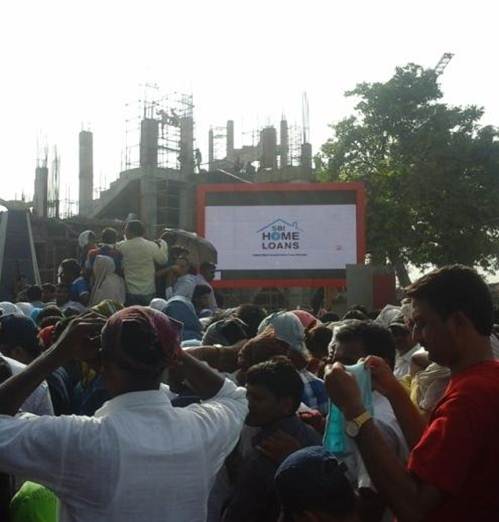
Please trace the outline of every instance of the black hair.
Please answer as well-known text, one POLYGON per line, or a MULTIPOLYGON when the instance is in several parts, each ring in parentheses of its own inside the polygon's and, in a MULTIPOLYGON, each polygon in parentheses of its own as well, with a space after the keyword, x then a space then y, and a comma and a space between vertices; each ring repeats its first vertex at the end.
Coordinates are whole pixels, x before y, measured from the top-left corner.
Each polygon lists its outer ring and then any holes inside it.
POLYGON ((406 296, 427 302, 438 314, 444 320, 448 318, 451 313, 462 312, 471 322, 480 335, 487 336, 491 335, 494 318, 494 310, 491 296, 488 286, 475 270, 469 267, 457 264, 450 266, 446 266, 428 273, 406 288, 406 296))
POLYGON ((320 359, 328 355, 328 347, 333 335, 333 331, 325 325, 318 325, 309 330, 305 330, 305 343, 307 348, 313 356, 320 359))
POLYGON ((356 307, 351 307, 344 315, 342 319, 353 319, 359 320, 361 321, 366 320, 369 318, 367 313, 366 313, 362 310, 356 307))
POLYGON ((144 227, 141 221, 139 220, 132 220, 127 223, 126 227, 126 231, 130 233, 135 237, 139 237, 143 236, 145 232, 144 227))
POLYGON ((252 304, 242 304, 236 308, 234 315, 242 320, 247 326, 248 338, 252 338, 256 336, 258 331, 258 327, 263 320, 268 314, 264 308, 258 305, 252 304))
POLYGON ((61 318, 65 316, 64 315, 61 309, 55 305, 51 305, 44 307, 39 313, 36 318, 36 322, 39 326, 45 318, 50 317, 57 317, 61 318))
POLYGON ((285 357, 278 356, 269 361, 263 362, 252 366, 248 371, 246 377, 247 384, 261 386, 267 389, 273 395, 277 398, 293 398, 293 413, 295 413, 301 403, 304 387, 301 377, 291 362, 285 357))
POLYGON ((202 284, 195 286, 192 296, 192 301, 205 295, 211 294, 212 290, 209 286, 202 284))
POLYGON ((54 292, 56 291, 56 287, 54 284, 50 283, 45 283, 43 284, 42 285, 42 290, 49 292, 54 292))
POLYGON ((363 344, 365 349, 366 355, 372 355, 380 357, 387 361, 391 368, 394 369, 395 359, 395 345, 393 337, 388 329, 378 324, 371 321, 364 321, 352 320, 351 322, 343 326, 336 331, 335 342, 346 342, 360 340, 363 344))
POLYGON ((108 227, 109 228, 105 228, 102 232, 102 239, 103 243, 108 244, 112 244, 116 243, 118 235, 116 230, 114 228, 108 227))
POLYGON ((42 297, 42 292, 41 288, 37 285, 33 285, 29 287, 28 288, 26 292, 27 299, 31 302, 32 301, 40 301, 42 297))
POLYGON ((76 259, 72 258, 67 258, 69 259, 65 259, 61 262, 61 266, 64 272, 68 272, 74 276, 74 278, 76 278, 80 275, 81 271, 81 269, 80 265, 76 259))
POLYGON ((340 316, 336 313, 331 311, 324 313, 320 318, 320 321, 324 323, 332 322, 336 322, 340 320, 340 316))

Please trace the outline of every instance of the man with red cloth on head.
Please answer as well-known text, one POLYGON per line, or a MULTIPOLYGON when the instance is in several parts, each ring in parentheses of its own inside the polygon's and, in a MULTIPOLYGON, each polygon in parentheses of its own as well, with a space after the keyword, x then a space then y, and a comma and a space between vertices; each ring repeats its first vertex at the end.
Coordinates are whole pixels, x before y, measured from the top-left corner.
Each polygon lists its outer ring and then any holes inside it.
POLYGON ((417 521, 488 522, 499 519, 499 446, 496 441, 499 430, 499 363, 493 359, 490 341, 494 315, 491 296, 486 284, 472 268, 456 265, 439 269, 419 279, 406 290, 412 301, 417 341, 427 349, 431 360, 450 369, 451 377, 447 390, 433 411, 427 426, 386 363, 377 357, 367 358, 366 365, 371 368, 375 387, 389 399, 411 451, 406 471, 389 449, 362 402, 355 378, 338 362, 329 368, 325 383, 331 398, 342 411, 346 420, 346 431, 356 442, 374 486, 390 506, 400 522, 417 521))
POLYGON ((0 472, 20 475, 50 488, 60 499, 60 521, 103 522, 202 522, 206 520, 208 494, 217 472, 237 442, 247 411, 245 391, 180 350, 180 325, 161 313, 149 308, 135 306, 118 311, 105 322, 91 314, 74 319, 55 343, 22 372, 0 385, 0 451, 0 472), (105 385, 113 398, 95 413, 94 417, 77 416, 43 417, 27 414, 13 417, 21 403, 50 372, 71 360, 95 361, 100 358, 105 385), (170 390, 160 383, 162 372, 178 364, 182 365, 185 376, 203 402, 182 408, 172 407, 170 390))

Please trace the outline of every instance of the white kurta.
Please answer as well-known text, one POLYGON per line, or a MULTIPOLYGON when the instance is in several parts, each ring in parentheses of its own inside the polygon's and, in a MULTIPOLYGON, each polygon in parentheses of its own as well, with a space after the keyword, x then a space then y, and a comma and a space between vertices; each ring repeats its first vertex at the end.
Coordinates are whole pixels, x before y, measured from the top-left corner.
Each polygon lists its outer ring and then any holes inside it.
POLYGON ((25 414, 18 417, 0 416, 0 471, 17 474, 51 488, 61 500, 60 522, 205 522, 207 513, 207 497, 217 472, 237 442, 247 411, 245 390, 226 380, 220 392, 210 400, 183 408, 174 408, 165 389, 124 394, 109 401, 92 417, 65 416, 57 417, 41 417, 25 414))

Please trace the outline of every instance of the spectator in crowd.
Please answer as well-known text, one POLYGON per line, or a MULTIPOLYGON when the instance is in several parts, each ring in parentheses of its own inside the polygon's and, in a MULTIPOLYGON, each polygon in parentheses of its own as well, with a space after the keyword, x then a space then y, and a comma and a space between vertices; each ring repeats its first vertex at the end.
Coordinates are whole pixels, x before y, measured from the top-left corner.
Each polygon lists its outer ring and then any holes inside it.
POLYGON ((197 276, 193 274, 194 270, 188 258, 183 256, 176 259, 175 264, 172 268, 173 274, 171 281, 171 286, 167 287, 166 292, 166 298, 169 299, 175 296, 182 296, 192 301, 194 290, 197 284, 197 276))
POLYGON ((247 409, 244 391, 180 350, 178 327, 162 313, 144 307, 130 307, 115 314, 107 321, 100 341, 101 319, 86 317, 72 321, 50 350, 37 359, 16 378, 3 382, 0 389, 0 471, 22 475, 52 489, 60 499, 60 522, 72 520, 99 522, 129 522, 156 521, 189 522, 205 520, 208 492, 218 470, 236 443, 247 409), (25 415, 10 418, 33 389, 54 369, 73 359, 92 360, 100 354, 106 385, 114 397, 92 417, 40 417, 25 415), (204 402, 180 409, 171 407, 168 389, 160 384, 161 373, 177 361, 181 364, 186 377, 204 402))
POLYGON ((95 233, 91 230, 86 230, 81 233, 78 238, 79 256, 79 261, 80 267, 83 271, 85 268, 85 264, 87 259, 88 253, 96 247, 96 237, 95 233))
POLYGON ((355 492, 346 475, 346 467, 322 446, 313 446, 295 451, 279 467, 275 476, 275 485, 281 506, 281 511, 284 521, 289 522, 359 522, 357 511, 357 498, 355 492))
MULTIPOLYGON (((28 365, 41 354, 41 348, 38 337, 38 329, 32 320, 21 316, 8 316, 0 318, 0 350, 3 355, 17 361, 23 365, 28 365)), ((57 415, 70 413, 70 390, 68 385, 69 377, 63 368, 58 368, 46 376, 53 412, 57 415)), ((52 409, 47 406, 47 410, 52 413, 52 409)))
MULTIPOLYGON (((393 372, 395 357, 395 344, 389 330, 380 325, 370 321, 353 320, 337 330, 332 348, 332 362, 339 362, 344 365, 354 365, 360 360, 372 355, 382 358, 393 372)), ((370 512, 374 520, 392 521, 393 517, 387 508, 385 499, 378 495, 367 472, 363 461, 356 447, 352 445, 353 451, 342 456, 349 469, 350 475, 359 491, 361 500, 360 511, 364 513, 370 512)), ((376 425, 393 454, 405 465, 408 454, 408 447, 401 429, 391 405, 387 398, 377 391, 373 391, 372 397, 373 417, 376 425)))
POLYGON ((194 291, 192 295, 192 302, 196 310, 198 317, 210 317, 213 313, 209 306, 209 302, 212 289, 206 285, 199 285, 199 284, 195 286, 194 291))
POLYGON ((443 398, 437 405, 426 424, 385 361, 376 357, 367 358, 366 364, 371 368, 376 388, 384 393, 394 409, 411 451, 406 470, 390 449, 364 407, 357 384, 340 363, 334 364, 328 371, 326 382, 331 399, 342 410, 375 487, 387 501, 399 521, 425 520, 487 521, 496 519, 499 512, 499 475, 497 471, 499 452, 496 436, 499 430, 499 362, 493 360, 489 337, 493 323, 493 307, 488 287, 475 271, 467 267, 457 265, 434 270, 408 287, 407 294, 413 301, 413 316, 417 339, 428 352, 431 360, 449 368, 451 372, 451 380, 443 398))
POLYGON ((257 334, 259 325, 267 315, 267 313, 265 309, 255 304, 251 304, 241 304, 234 310, 233 315, 238 318, 242 320, 246 326, 246 331, 248 335, 248 338, 254 338, 257 334))
POLYGON ((123 267, 125 278, 127 295, 126 300, 127 305, 134 305, 134 304, 147 306, 155 295, 155 264, 162 265, 166 263, 167 259, 167 249, 166 244, 162 239, 157 242, 147 240, 144 236, 144 228, 141 222, 137 220, 132 220, 127 223, 125 230, 125 234, 126 240, 117 244, 116 248, 123 256, 123 267))
POLYGON ((102 243, 98 246, 88 252, 85 268, 89 274, 91 274, 97 256, 101 255, 109 257, 113 260, 115 268, 115 273, 120 276, 123 276, 123 255, 116 247, 118 236, 117 231, 113 228, 108 227, 102 231, 102 243))
POLYGON ((182 341, 194 340, 198 341, 202 339, 202 326, 197 316, 192 302, 183 296, 175 296, 167 301, 166 305, 163 309, 163 313, 183 324, 182 333, 182 341))
POLYGON ((124 279, 117 274, 115 262, 111 256, 98 254, 93 260, 92 273, 92 279, 93 283, 89 305, 94 306, 105 300, 110 300, 124 305, 126 296, 124 279))
POLYGON ((68 312, 69 311, 73 311, 77 314, 82 313, 87 309, 81 302, 71 300, 70 295, 70 286, 63 283, 59 283, 56 288, 56 304, 66 317, 68 312))
POLYGON ((306 368, 311 356, 305 346, 305 331, 301 322, 292 312, 277 312, 266 317, 259 326, 259 333, 262 333, 267 328, 273 331, 276 338, 287 343, 289 350, 287 355, 296 367, 304 384, 304 390, 302 400, 308 407, 320 411, 323 415, 327 414, 329 401, 323 381, 317 377, 306 368))
POLYGON ((235 465, 234 491, 229 501, 227 509, 223 518, 224 522, 266 521, 273 522, 277 520, 279 509, 274 484, 274 475, 278 465, 260 451, 259 447, 265 439, 279 432, 289 435, 298 440, 302 447, 320 444, 320 435, 312 428, 303 423, 296 414, 303 392, 303 383, 296 369, 285 357, 258 364, 250 368, 246 376, 247 397, 249 412, 245 424, 260 428, 256 435, 252 437, 248 448, 240 447, 240 462, 235 465))
POLYGON ((79 303, 84 307, 88 306, 90 295, 90 289, 87 281, 81 274, 81 269, 79 264, 76 259, 64 259, 60 266, 60 282, 69 287, 69 301, 79 303))
POLYGON ((45 304, 42 299, 42 289, 37 285, 32 285, 27 288, 26 294, 28 302, 35 308, 44 308, 45 304))
POLYGON ((206 261, 200 264, 199 270, 199 274, 197 276, 197 284, 207 286, 212 290, 209 297, 209 307, 214 313, 218 308, 216 298, 211 284, 214 279, 216 271, 216 264, 206 261))
POLYGON ((42 287, 42 300, 45 304, 45 305, 54 303, 55 301, 56 287, 54 284, 50 283, 43 283, 41 289, 42 287))
POLYGON ((394 339, 396 350, 396 356, 394 372, 395 376, 400 379, 410 373, 410 368, 412 357, 415 353, 421 350, 421 346, 416 342, 414 340, 408 324, 405 322, 403 314, 399 315, 390 323, 389 328, 394 339))

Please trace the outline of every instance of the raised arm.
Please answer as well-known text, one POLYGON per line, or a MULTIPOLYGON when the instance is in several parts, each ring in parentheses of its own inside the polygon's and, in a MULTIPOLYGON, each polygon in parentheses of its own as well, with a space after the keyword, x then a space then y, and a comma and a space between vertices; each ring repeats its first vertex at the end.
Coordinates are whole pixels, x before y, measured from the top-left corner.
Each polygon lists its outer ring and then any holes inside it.
POLYGON ((24 402, 50 373, 70 360, 81 356, 85 353, 89 354, 87 359, 96 354, 99 344, 99 337, 103 324, 103 320, 89 320, 77 318, 71 322, 55 344, 44 352, 20 373, 9 378, 0 385, 0 414, 9 415, 15 415, 24 402))
MULTIPOLYGON (((430 485, 422 482, 407 472, 395 455, 387 445, 372 419, 363 424, 358 435, 355 440, 361 454, 370 477, 378 492, 383 496, 398 518, 399 522, 416 522, 424 520, 427 514, 439 505, 442 499, 442 495, 437 489, 430 485)), ((365 411, 358 386, 354 377, 347 372, 341 364, 336 363, 326 369, 326 386, 331 399, 342 411, 347 420, 353 420, 365 411)))
POLYGON ((373 380, 374 387, 381 393, 386 396, 390 402, 410 450, 419 442, 426 425, 426 419, 418 410, 411 400, 407 392, 394 376, 392 370, 383 359, 373 356, 369 356, 365 362, 366 366, 370 368, 373 380))

